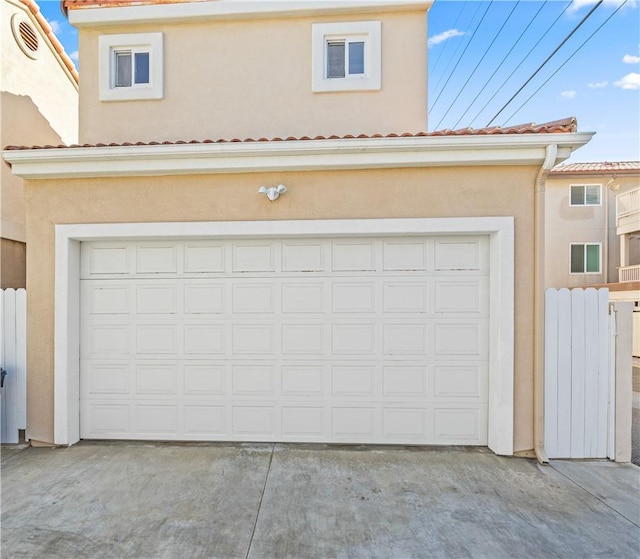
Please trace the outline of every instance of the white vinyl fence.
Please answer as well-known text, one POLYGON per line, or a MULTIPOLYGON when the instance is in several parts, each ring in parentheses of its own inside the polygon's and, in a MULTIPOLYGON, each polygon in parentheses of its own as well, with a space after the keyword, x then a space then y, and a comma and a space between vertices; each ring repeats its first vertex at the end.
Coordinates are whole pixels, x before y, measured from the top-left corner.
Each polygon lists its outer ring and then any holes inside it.
POLYGON ((0 366, 6 373, 3 386, 0 390, 1 395, 0 412, 0 434, 2 443, 19 443, 19 430, 26 430, 26 291, 22 289, 0 290, 0 366))
POLYGON ((616 365, 612 361, 608 289, 559 289, 547 289, 545 299, 545 447, 548 458, 602 458, 611 457, 612 423, 613 377, 616 365))

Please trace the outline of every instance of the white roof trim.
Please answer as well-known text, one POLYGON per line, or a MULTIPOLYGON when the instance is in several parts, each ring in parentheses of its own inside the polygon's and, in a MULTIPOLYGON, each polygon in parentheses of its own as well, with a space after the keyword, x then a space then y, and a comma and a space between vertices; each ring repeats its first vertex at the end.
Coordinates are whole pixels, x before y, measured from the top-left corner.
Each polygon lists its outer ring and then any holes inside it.
POLYGON ((177 175, 261 172, 432 167, 437 166, 504 165, 541 165, 545 158, 547 145, 557 145, 558 153, 555 164, 567 159, 573 151, 589 141, 594 133, 541 133, 543 134, 478 136, 381 138, 213 143, 123 146, 51 148, 3 151, 3 159, 12 165, 13 174, 28 179, 177 175))
POLYGON ((253 0, 218 0, 213 2, 191 2, 171 4, 139 5, 120 7, 69 9, 68 14, 70 23, 76 27, 130 24, 145 24, 163 22, 180 22, 197 19, 239 20, 310 16, 314 15, 363 13, 371 12, 428 11, 434 0, 253 0))

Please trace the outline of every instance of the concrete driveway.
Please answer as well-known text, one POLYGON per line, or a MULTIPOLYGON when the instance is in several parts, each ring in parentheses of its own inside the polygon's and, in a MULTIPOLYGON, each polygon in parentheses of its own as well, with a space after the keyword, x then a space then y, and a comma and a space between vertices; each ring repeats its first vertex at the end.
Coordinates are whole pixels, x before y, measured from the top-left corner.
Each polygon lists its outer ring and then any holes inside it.
POLYGON ((168 558, 223 557, 385 557, 520 557, 635 557, 640 554, 639 467, 605 462, 558 462, 544 468, 527 459, 497 457, 486 449, 338 447, 289 445, 97 443, 84 442, 68 449, 28 449, 4 453, 2 464, 2 557, 55 558, 105 557, 168 558))

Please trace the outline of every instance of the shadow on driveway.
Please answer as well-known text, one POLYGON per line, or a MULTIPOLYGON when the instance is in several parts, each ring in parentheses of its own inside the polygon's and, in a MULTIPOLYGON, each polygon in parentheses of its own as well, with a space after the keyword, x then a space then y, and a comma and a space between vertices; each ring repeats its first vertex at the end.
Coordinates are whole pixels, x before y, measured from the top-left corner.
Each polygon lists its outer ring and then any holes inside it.
POLYGON ((80 558, 85 557, 187 558, 204 557, 403 557, 638 557, 640 532, 632 503, 637 502, 639 468, 608 463, 608 475, 622 475, 621 491, 632 500, 623 505, 573 480, 568 468, 542 467, 527 459, 499 457, 482 448, 337 447, 317 445, 101 443, 84 442, 70 448, 48 449, 29 448, 2 459, 2 557, 80 558))

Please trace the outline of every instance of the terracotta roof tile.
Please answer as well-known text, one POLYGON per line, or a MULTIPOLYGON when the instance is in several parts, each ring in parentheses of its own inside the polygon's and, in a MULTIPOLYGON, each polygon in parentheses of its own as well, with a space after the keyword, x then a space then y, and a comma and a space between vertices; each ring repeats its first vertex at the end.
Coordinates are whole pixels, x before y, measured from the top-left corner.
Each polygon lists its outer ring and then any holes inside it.
POLYGON ((43 16, 37 3, 33 0, 19 0, 22 4, 26 6, 33 15, 47 37, 58 54, 63 63, 69 71, 76 83, 79 81, 79 75, 73 62, 66 52, 63 46, 57 38, 48 22, 43 16))
POLYGON ((218 143, 240 143, 263 142, 299 141, 322 140, 384 138, 400 138, 468 136, 522 134, 569 133, 577 132, 577 122, 573 116, 565 119, 541 124, 534 123, 503 128, 496 127, 477 129, 467 128, 456 130, 445 130, 430 132, 407 133, 373 134, 361 134, 357 135, 349 134, 341 136, 334 135, 324 136, 276 137, 218 139, 163 141, 81 144, 76 144, 69 146, 62 145, 28 146, 8 146, 4 149, 10 150, 71 148, 110 147, 157 145, 203 144, 218 143))
POLYGON ((633 161, 611 162, 606 161, 604 162, 572 163, 568 163, 557 166, 550 171, 550 175, 555 176, 566 175, 589 174, 615 174, 619 175, 623 174, 640 175, 640 161, 633 161))
POLYGON ((65 10, 72 9, 94 8, 115 7, 119 7, 135 5, 145 5, 164 4, 183 3, 187 2, 208 1, 206 0, 65 0, 62 4, 65 10))

